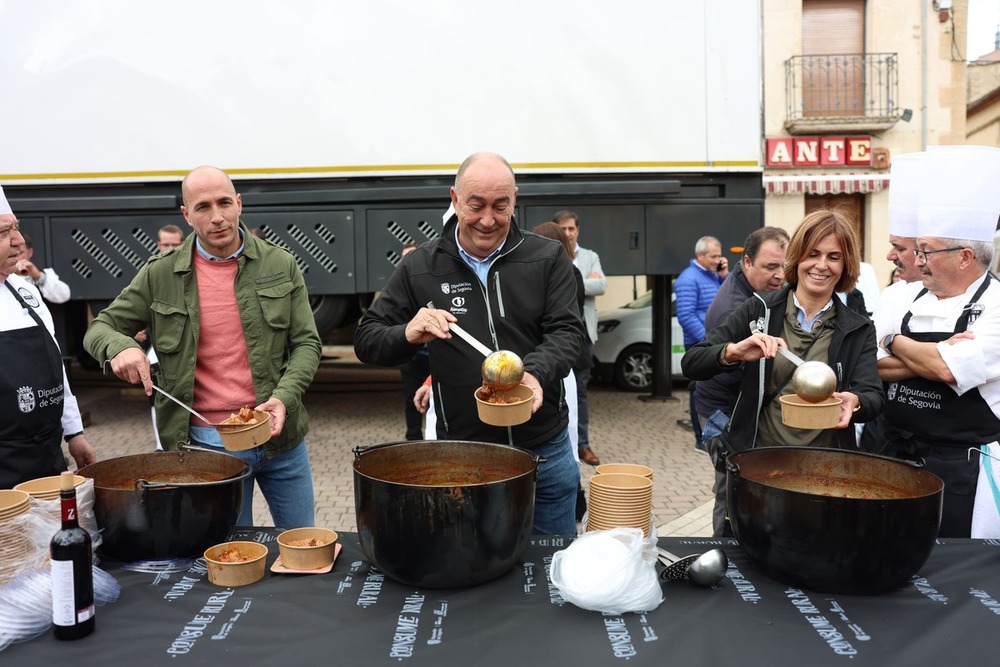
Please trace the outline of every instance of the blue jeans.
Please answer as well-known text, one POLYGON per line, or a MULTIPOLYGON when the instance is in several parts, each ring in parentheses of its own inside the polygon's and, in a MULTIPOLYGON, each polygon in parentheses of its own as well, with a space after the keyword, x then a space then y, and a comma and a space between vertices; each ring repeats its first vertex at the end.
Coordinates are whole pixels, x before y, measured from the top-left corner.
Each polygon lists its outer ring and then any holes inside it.
POLYGON ((253 474, 244 481, 244 495, 242 511, 237 521, 238 526, 253 526, 253 494, 255 480, 265 497, 274 525, 281 528, 309 527, 315 525, 315 509, 313 485, 307 448, 304 440, 289 450, 283 452, 272 458, 267 458, 263 446, 241 451, 224 450, 217 432, 213 427, 190 427, 191 440, 197 444, 209 446, 241 459, 253 467, 253 474))
POLYGON ((574 458, 568 428, 564 428, 558 435, 551 440, 530 450, 546 460, 539 465, 536 487, 533 534, 546 535, 576 535, 576 505, 577 493, 580 483, 579 465, 574 458))

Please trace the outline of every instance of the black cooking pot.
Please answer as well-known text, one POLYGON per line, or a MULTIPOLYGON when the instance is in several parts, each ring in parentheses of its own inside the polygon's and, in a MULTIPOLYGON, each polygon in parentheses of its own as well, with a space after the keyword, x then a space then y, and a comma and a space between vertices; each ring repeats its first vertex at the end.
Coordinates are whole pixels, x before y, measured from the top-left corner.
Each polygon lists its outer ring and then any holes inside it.
POLYGON ((111 558, 122 561, 149 560, 200 556, 206 548, 223 541, 238 519, 243 504, 243 480, 252 474, 252 468, 237 457, 224 453, 205 450, 180 450, 126 456, 103 461, 80 469, 78 474, 94 479, 94 508, 98 526, 102 531, 101 552, 111 558))
POLYGON ((779 581, 818 592, 848 594, 878 594, 893 590, 907 583, 929 557, 940 526, 944 483, 935 475, 912 464, 888 457, 850 451, 803 447, 773 447, 748 450, 727 456, 727 495, 729 515, 733 530, 747 556, 765 573, 779 581))
POLYGON ((502 575, 513 567, 529 544, 533 519, 538 457, 522 449, 503 445, 461 441, 410 441, 355 449, 354 480, 357 526, 361 548, 368 560, 387 576, 405 584, 427 588, 455 588, 475 586, 502 575))

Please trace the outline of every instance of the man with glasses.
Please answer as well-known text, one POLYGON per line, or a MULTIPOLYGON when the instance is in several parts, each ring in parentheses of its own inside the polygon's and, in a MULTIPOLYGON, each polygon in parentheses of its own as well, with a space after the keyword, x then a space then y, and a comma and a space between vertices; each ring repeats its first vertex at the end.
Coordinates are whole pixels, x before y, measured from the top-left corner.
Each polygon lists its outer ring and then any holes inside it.
POLYGON ((988 271, 993 255, 993 236, 1000 211, 1000 191, 994 186, 1000 176, 1000 149, 975 146, 929 147, 923 170, 914 262, 923 279, 898 290, 898 298, 886 300, 885 318, 896 326, 881 336, 878 367, 881 378, 887 383, 886 430, 882 451, 910 460, 923 460, 927 469, 945 481, 943 516, 939 534, 943 537, 1000 537, 1000 514, 982 474, 989 475, 989 457, 968 456, 969 448, 981 448, 984 453, 1000 453, 996 440, 1000 432, 1000 283, 988 271))

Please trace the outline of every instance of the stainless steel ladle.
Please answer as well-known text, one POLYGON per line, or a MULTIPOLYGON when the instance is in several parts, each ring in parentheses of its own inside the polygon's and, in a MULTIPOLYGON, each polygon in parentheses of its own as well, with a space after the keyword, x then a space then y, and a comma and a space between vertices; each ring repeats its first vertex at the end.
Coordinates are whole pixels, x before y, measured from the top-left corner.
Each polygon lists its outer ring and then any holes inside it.
MULTIPOLYGON (((521 383, 524 373, 523 361, 518 355, 508 350, 493 351, 457 324, 448 322, 448 329, 457 335, 486 357, 482 365, 481 370, 484 383, 493 389, 500 391, 507 391, 516 387, 521 383)), ((427 309, 434 309, 434 302, 428 302, 427 309)))
POLYGON ((715 548, 701 554, 690 555, 682 558, 658 547, 659 559, 666 567, 660 574, 660 578, 665 582, 674 581, 687 578, 697 585, 710 587, 718 583, 725 575, 728 568, 728 558, 722 548, 715 548))
POLYGON ((153 383, 152 388, 180 406, 190 413, 210 426, 218 426, 214 423, 209 421, 202 415, 178 399, 156 385, 153 383))

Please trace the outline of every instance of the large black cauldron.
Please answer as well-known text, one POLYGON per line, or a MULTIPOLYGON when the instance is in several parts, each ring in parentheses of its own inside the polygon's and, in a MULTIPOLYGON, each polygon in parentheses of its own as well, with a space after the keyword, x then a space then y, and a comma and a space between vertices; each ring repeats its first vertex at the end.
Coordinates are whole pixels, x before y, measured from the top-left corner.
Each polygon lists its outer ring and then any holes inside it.
POLYGON ((114 560, 128 561, 200 556, 205 549, 224 540, 238 519, 243 504, 243 480, 252 473, 252 468, 234 455, 203 450, 183 450, 126 456, 99 462, 81 469, 78 474, 94 479, 96 521, 102 532, 101 552, 114 560))
POLYGON ((756 448, 727 456, 727 494, 729 514, 733 529, 744 551, 757 566, 774 579, 818 592, 849 594, 877 594, 894 590, 907 583, 930 556, 940 525, 944 482, 932 473, 896 459, 857 452, 809 447, 756 448))
POLYGON ((498 577, 512 569, 529 544, 533 519, 538 457, 524 450, 504 445, 461 441, 413 441, 355 449, 354 480, 357 526, 361 548, 368 560, 385 575, 404 584, 428 588, 455 588, 475 586, 498 577))

